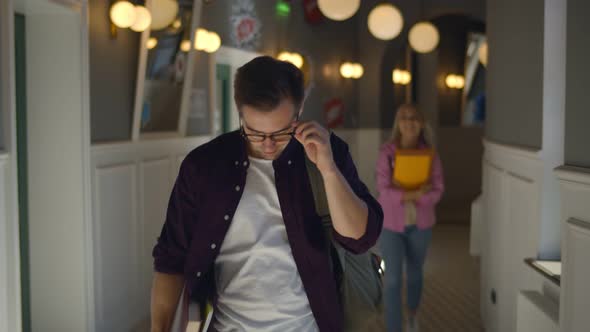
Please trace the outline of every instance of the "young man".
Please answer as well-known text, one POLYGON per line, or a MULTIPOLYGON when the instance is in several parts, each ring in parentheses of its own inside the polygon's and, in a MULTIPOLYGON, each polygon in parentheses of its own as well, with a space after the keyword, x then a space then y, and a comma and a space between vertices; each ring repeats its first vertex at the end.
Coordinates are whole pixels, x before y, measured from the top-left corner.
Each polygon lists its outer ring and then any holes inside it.
POLYGON ((360 180, 345 143, 315 122, 299 122, 304 96, 302 72, 291 64, 263 55, 240 67, 235 77, 234 98, 240 113, 241 129, 221 136, 191 152, 183 162, 170 199, 165 224, 153 252, 156 270, 152 292, 152 331, 168 331, 184 284, 193 299, 213 298, 214 313, 210 331, 341 331, 343 319, 336 282, 329 263, 329 244, 320 219, 316 214, 313 195, 306 169, 306 155, 317 167, 322 175, 333 225, 333 239, 353 253, 365 252, 375 244, 381 231, 383 214, 380 206, 360 180))

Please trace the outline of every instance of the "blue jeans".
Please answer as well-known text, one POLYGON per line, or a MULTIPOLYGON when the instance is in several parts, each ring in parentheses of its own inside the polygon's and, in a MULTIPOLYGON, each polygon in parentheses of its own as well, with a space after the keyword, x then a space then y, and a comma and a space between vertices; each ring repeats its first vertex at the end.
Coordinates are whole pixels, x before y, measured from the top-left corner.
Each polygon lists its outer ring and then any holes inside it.
POLYGON ((404 233, 399 233, 384 229, 382 232, 379 242, 383 258, 385 262, 385 285, 384 289, 385 301, 385 318, 388 332, 402 332, 402 294, 403 278, 402 274, 404 261, 406 266, 407 288, 407 303, 409 310, 414 311, 418 309, 421 298, 423 283, 423 266, 432 235, 432 229, 423 230, 419 229, 415 226, 406 226, 404 233))

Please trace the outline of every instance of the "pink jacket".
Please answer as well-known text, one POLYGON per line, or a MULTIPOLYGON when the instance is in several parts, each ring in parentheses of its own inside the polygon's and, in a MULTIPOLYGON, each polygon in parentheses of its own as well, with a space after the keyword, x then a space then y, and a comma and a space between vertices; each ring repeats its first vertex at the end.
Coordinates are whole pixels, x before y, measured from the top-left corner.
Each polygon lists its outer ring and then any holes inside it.
MULTIPOLYGON (((405 208, 402 199, 403 190, 393 186, 391 178, 396 147, 394 143, 387 143, 381 147, 380 153, 376 168, 377 184, 377 189, 379 193, 378 200, 382 207, 384 215, 383 227, 389 230, 397 232, 403 232, 405 228, 405 208)), ((416 223, 418 228, 423 229, 431 228, 435 223, 435 206, 439 201, 444 191, 444 184, 442 166, 439 156, 435 154, 432 170, 431 183, 432 189, 415 202, 416 206, 416 223)), ((425 149, 425 144, 420 147, 425 149)))

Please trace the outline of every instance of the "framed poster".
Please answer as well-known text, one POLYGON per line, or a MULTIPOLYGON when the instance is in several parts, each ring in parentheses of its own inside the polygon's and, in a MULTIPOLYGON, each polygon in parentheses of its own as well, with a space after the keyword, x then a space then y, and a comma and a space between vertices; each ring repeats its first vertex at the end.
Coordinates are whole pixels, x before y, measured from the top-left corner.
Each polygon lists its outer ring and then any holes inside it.
MULTIPOLYGON (((194 50, 193 46, 196 28, 200 17, 201 5, 200 0, 173 0, 178 2, 178 9, 176 17, 167 25, 157 30, 148 29, 142 33, 140 44, 140 55, 137 79, 132 136, 133 140, 149 138, 160 138, 180 136, 184 136, 192 89, 192 75, 194 63, 194 50)), ((148 0, 146 4, 152 11, 157 10, 160 0, 148 0)))

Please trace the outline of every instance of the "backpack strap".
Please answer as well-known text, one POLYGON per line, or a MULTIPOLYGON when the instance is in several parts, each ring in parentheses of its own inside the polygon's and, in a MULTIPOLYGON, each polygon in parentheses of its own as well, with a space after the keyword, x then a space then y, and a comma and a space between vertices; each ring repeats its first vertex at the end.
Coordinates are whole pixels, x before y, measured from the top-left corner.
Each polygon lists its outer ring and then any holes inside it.
POLYGON ((333 270, 336 274, 339 271, 344 272, 345 266, 345 250, 333 240, 332 231, 332 221, 323 180, 321 173, 315 164, 305 155, 305 160, 308 176, 313 194, 316 212, 321 219, 326 237, 330 242, 331 251, 330 252, 331 259, 334 263, 333 254, 334 252, 338 258, 339 268, 333 266, 333 270))
POLYGON ((317 214, 321 217, 324 224, 328 223, 331 225, 331 221, 329 207, 328 203, 322 176, 319 170, 316 166, 306 155, 305 160, 308 176, 310 182, 314 197, 315 207, 317 214))

